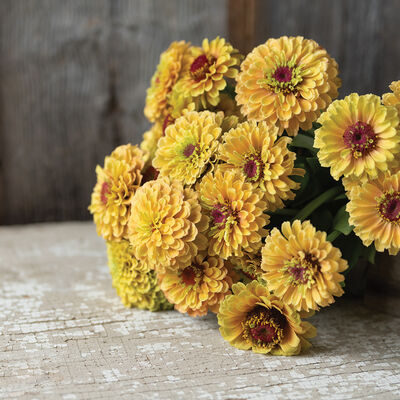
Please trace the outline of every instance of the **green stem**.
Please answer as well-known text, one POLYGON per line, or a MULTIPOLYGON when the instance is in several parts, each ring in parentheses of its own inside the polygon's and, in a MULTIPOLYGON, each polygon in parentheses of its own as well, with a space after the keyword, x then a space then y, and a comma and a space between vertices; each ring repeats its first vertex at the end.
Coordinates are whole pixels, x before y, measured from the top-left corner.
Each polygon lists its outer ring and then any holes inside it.
POLYGON ((331 188, 326 191, 309 203, 302 209, 299 211, 293 219, 294 220, 298 219, 302 221, 305 219, 323 204, 336 197, 339 193, 343 191, 343 188, 339 186, 334 186, 336 187, 331 188))
POLYGON ((280 209, 275 211, 269 214, 272 215, 276 215, 293 216, 297 214, 298 210, 292 209, 280 209))
POLYGON ((341 235, 341 232, 337 231, 336 229, 335 231, 333 231, 327 236, 327 240, 331 242, 333 242, 335 239, 341 235))

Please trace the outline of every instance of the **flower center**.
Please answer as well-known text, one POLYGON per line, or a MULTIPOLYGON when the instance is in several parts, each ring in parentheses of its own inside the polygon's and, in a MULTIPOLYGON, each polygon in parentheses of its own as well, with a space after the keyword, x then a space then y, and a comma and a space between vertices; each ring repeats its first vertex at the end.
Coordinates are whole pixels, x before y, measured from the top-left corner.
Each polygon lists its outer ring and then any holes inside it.
POLYGON ((315 282, 315 274, 319 271, 320 267, 318 260, 314 257, 310 255, 306 255, 305 257, 294 258, 290 260, 286 261, 281 271, 285 273, 289 284, 293 286, 306 285, 304 286, 311 287, 315 282))
POLYGON ((103 182, 102 187, 101 185, 101 190, 100 197, 103 204, 106 205, 108 200, 107 195, 111 192, 110 188, 110 184, 107 182, 103 182))
POLYGON ((229 223, 233 224, 236 220, 237 216, 237 212, 233 210, 232 209, 229 205, 225 204, 216 204, 211 212, 211 216, 213 219, 214 224, 224 224, 220 226, 222 228, 228 223, 229 225, 229 223))
POLYGON ((349 126, 346 130, 343 135, 343 140, 347 148, 350 148, 355 159, 368 155, 376 146, 377 140, 377 136, 374 131, 371 125, 362 121, 358 121, 354 124, 349 126))
POLYGON ((181 274, 181 278, 184 284, 188 286, 192 286, 196 284, 196 278, 199 278, 201 274, 201 269, 203 269, 199 266, 197 266, 192 265, 187 267, 183 270, 181 274))
POLYGON ((298 84, 302 82, 302 68, 299 66, 297 66, 294 60, 287 61, 284 59, 284 55, 282 55, 282 59, 278 62, 275 68, 267 72, 265 78, 259 81, 260 84, 267 87, 271 90, 276 93, 282 93, 287 94, 291 93, 296 92, 296 88, 298 84))
POLYGON ((185 148, 183 152, 183 155, 188 158, 192 155, 196 148, 196 146, 192 144, 188 144, 185 148))
POLYGON ((377 201, 379 202, 378 209, 380 215, 385 221, 397 224, 400 224, 400 192, 396 192, 392 191, 393 192, 387 192, 377 201))
POLYGON ((263 169, 264 165, 259 155, 251 154, 251 155, 247 157, 247 160, 243 168, 243 170, 249 181, 256 182, 262 178, 263 174, 263 169))
POLYGON ((168 114, 165 118, 163 122, 162 129, 162 135, 165 136, 165 131, 168 126, 174 123, 175 120, 168 114))
POLYGON ((283 314, 275 308, 266 308, 261 306, 257 306, 251 311, 247 315, 246 319, 243 323, 243 336, 245 340, 258 347, 271 348, 277 344, 280 343, 283 337, 283 331, 287 322, 283 314))
POLYGON ((276 69, 273 75, 274 79, 280 82, 290 82, 292 78, 292 71, 290 67, 286 66, 281 66, 276 69))
POLYGON ((210 61, 205 54, 198 56, 193 62, 190 67, 190 72, 193 79, 198 82, 206 78, 206 76, 212 63, 210 61))

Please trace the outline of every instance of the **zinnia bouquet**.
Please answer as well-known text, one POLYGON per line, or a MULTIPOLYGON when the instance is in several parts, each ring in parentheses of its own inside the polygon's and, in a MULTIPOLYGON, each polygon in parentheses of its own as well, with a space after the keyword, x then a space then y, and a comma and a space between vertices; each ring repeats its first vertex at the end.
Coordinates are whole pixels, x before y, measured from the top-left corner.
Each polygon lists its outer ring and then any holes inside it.
POLYGON ((271 38, 244 57, 221 37, 210 41, 205 39, 200 47, 184 42, 175 42, 162 54, 148 90, 144 113, 153 125, 144 135, 140 146, 129 144, 117 147, 96 170, 97 178, 90 207, 99 234, 106 240, 112 282, 124 305, 157 311, 173 308, 194 317, 217 312, 221 335, 233 346, 261 353, 293 355, 310 346, 308 339, 316 335, 316 329, 306 320, 322 307, 328 306, 344 293, 344 277, 363 258, 373 263, 375 251, 397 254, 400 249, 400 81, 391 85, 392 92, 382 96, 352 94, 341 100, 336 100, 341 83, 336 61, 315 41, 298 37, 271 38))

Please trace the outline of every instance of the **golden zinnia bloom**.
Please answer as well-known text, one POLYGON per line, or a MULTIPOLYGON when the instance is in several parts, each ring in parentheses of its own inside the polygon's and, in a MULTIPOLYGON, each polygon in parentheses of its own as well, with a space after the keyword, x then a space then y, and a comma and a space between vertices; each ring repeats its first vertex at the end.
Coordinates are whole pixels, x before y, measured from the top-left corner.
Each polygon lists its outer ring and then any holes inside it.
POLYGON ((151 164, 152 160, 154 159, 155 153, 157 149, 157 145, 159 140, 163 135, 163 131, 161 123, 156 122, 150 129, 143 134, 143 139, 140 145, 141 150, 144 152, 144 160, 147 164, 151 164))
POLYGON ((219 93, 227 86, 226 78, 236 78, 238 71, 238 67, 242 58, 238 51, 234 48, 222 38, 218 37, 210 42, 208 39, 204 39, 201 47, 191 47, 184 57, 183 61, 181 90, 184 94, 200 100, 204 108, 208 108, 208 105, 215 106, 219 103, 220 98, 219 93))
POLYGON ((395 106, 400 114, 400 80, 390 83, 392 84, 388 87, 392 90, 392 93, 387 93, 382 95, 383 104, 387 106, 395 106))
POLYGON ((268 234, 264 227, 269 221, 269 217, 263 213, 267 204, 262 200, 263 194, 260 190, 254 189, 250 183, 246 182, 243 176, 234 171, 222 171, 218 167, 214 173, 207 173, 199 184, 200 202, 205 212, 210 218, 210 227, 207 233, 209 240, 209 247, 208 251, 211 256, 217 255, 225 259, 231 256, 242 256, 243 251, 256 252, 261 246, 261 239, 268 234))
POLYGON ((173 307, 166 299, 158 284, 155 271, 150 269, 146 264, 140 262, 135 258, 132 246, 125 239, 120 242, 107 242, 107 250, 110 270, 113 284, 123 304, 127 307, 136 307, 153 311, 170 309, 173 307))
POLYGON ((161 54, 160 61, 154 74, 151 80, 151 85, 147 92, 146 103, 144 111, 146 117, 152 122, 162 119, 163 120, 167 115, 167 98, 178 79, 182 68, 182 58, 189 48, 189 44, 182 41, 178 42, 173 42, 168 49, 161 54))
POLYGON ((325 110, 328 106, 338 95, 337 89, 342 84, 338 76, 338 67, 336 61, 330 57, 328 53, 314 41, 300 37, 288 37, 284 36, 277 39, 269 39, 266 43, 259 46, 249 53, 241 66, 241 71, 237 77, 236 96, 237 103, 242 106, 241 111, 249 120, 264 121, 278 125, 280 135, 285 129, 290 136, 296 135, 299 129, 307 130, 312 127, 312 122, 316 120, 320 114, 321 110, 325 110))
POLYGON ((251 349, 256 353, 291 356, 299 354, 301 350, 308 349, 311 345, 306 339, 316 337, 316 328, 309 323, 301 320, 299 313, 274 295, 270 293, 268 289, 255 280, 248 284, 237 283, 232 286, 233 295, 226 296, 220 307, 218 315, 218 321, 222 337, 233 346, 243 350, 251 349))
POLYGON ((320 306, 324 307, 334 302, 333 296, 341 296, 343 292, 340 283, 345 280, 341 273, 348 268, 347 261, 341 258, 341 252, 326 240, 326 232, 316 231, 309 221, 303 221, 295 220, 291 225, 289 221, 282 224, 282 234, 276 227, 271 231, 262 250, 262 260, 261 267, 264 272, 263 276, 267 283, 269 289, 285 303, 291 305, 298 311, 318 310, 320 306))
POLYGON ((245 281, 258 280, 262 283, 266 285, 266 283, 262 277, 263 272, 261 268, 261 263, 262 259, 260 250, 256 253, 243 252, 243 255, 240 257, 232 257, 228 259, 232 264, 244 278, 245 281))
POLYGON ((219 144, 218 139, 222 132, 221 126, 223 119, 223 113, 217 114, 207 111, 201 112, 189 112, 175 121, 172 125, 168 126, 165 132, 165 136, 160 139, 153 163, 153 166, 160 171, 160 176, 166 176, 181 181, 183 184, 192 185, 203 172, 210 159, 215 152, 219 144))
POLYGON ((130 214, 130 208, 131 200, 136 190, 140 186, 142 179, 142 169, 144 165, 143 153, 138 147, 128 144, 116 148, 111 155, 105 158, 104 168, 96 166, 97 182, 92 193, 91 202, 89 209, 93 216, 97 229, 97 233, 105 239, 112 241, 118 241, 127 237, 127 225, 130 214))
POLYGON ((376 178, 379 170, 384 171, 388 169, 400 150, 400 135, 398 130, 399 118, 395 108, 381 105, 379 97, 371 94, 360 96, 355 92, 343 99, 334 101, 321 116, 318 121, 322 126, 315 131, 315 137, 314 146, 319 149, 318 157, 322 166, 331 168, 331 175, 337 180, 343 175, 347 177, 352 176, 363 181, 376 178))
POLYGON ((215 313, 218 312, 220 303, 229 292, 232 284, 229 267, 221 258, 208 256, 204 252, 195 257, 189 265, 182 269, 175 271, 167 270, 165 274, 159 274, 160 286, 168 300, 175 305, 175 309, 183 313, 187 313, 191 316, 199 316, 206 315, 209 310, 215 313))
POLYGON ((135 257, 142 262, 148 263, 150 267, 162 272, 167 268, 175 270, 187 266, 200 250, 204 250, 207 246, 207 242, 203 233, 208 227, 208 218, 201 213, 201 208, 198 202, 197 195, 192 189, 184 189, 181 183, 164 178, 159 179, 148 182, 138 189, 132 201, 131 217, 129 221, 129 239, 134 249, 135 257))
POLYGON ((387 174, 384 179, 378 179, 364 184, 357 191, 353 191, 350 200, 346 208, 350 216, 349 223, 355 227, 354 232, 362 239, 364 246, 369 246, 374 242, 376 250, 381 252, 388 249, 390 255, 396 255, 400 250, 400 171, 393 175, 387 174))
POLYGON ((227 163, 220 166, 224 169, 234 169, 243 175, 246 181, 252 183, 255 188, 260 188, 264 194, 264 199, 267 203, 267 209, 271 211, 284 207, 283 200, 291 200, 295 198, 295 194, 291 191, 299 188, 300 184, 293 181, 290 176, 299 175, 304 175, 304 169, 293 168, 296 155, 288 149, 291 139, 287 137, 282 137, 277 140, 278 134, 278 128, 274 126, 268 125, 264 122, 258 124, 254 121, 241 123, 234 129, 232 129, 223 136, 224 142, 219 151, 219 158, 227 163))

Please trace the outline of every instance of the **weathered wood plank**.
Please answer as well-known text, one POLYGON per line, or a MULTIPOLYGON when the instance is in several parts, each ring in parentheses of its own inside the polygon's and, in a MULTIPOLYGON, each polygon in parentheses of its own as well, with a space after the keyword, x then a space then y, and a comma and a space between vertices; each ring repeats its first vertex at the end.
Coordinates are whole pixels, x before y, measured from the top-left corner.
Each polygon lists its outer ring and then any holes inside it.
POLYGON ((0 6, 0 224, 50 220, 88 219, 87 207, 95 180, 94 169, 115 146, 129 141, 138 142, 142 133, 147 126, 143 114, 145 92, 161 53, 173 39, 187 39, 199 44, 204 36, 226 35, 226 0, 220 0, 133 0, 3 0, 0 6))
POLYGON ((0 228, 0 398, 43 399, 176 399, 312 399, 398 399, 400 395, 400 319, 370 311, 356 301, 342 301, 318 313, 313 320, 319 331, 310 353, 295 357, 270 357, 237 350, 231 347, 219 336, 215 315, 194 319, 176 312, 153 313, 123 308, 114 292, 107 269, 104 243, 95 234, 94 226, 89 223, 63 223, 0 228))

